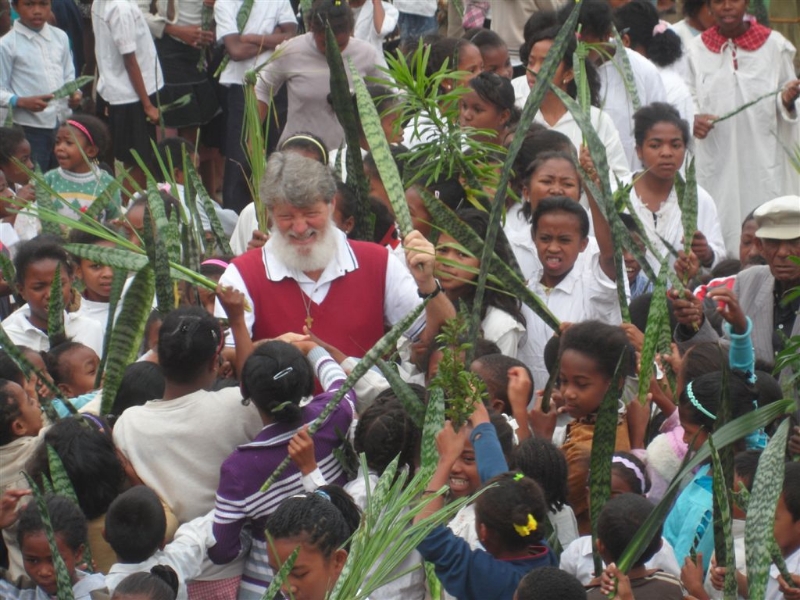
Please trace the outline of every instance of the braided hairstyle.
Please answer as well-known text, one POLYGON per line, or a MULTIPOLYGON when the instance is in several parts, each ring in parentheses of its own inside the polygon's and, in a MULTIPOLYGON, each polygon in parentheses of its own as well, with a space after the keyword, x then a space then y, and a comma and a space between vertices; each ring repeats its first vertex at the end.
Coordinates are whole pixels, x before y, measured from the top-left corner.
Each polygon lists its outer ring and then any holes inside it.
POLYGON ((514 467, 539 484, 543 491, 550 512, 558 512, 567 504, 568 486, 567 487, 568 467, 564 454, 549 441, 539 438, 530 437, 521 442, 512 453, 512 463, 514 467))
POLYGON ((192 383, 207 369, 210 362, 220 350, 223 339, 218 320, 208 313, 205 309, 198 307, 183 307, 170 312, 165 318, 159 331, 158 346, 159 362, 166 380, 182 384, 192 383))
POLYGON ((547 517, 548 509, 544 494, 538 483, 520 473, 508 472, 493 478, 487 483, 487 487, 475 502, 476 521, 495 533, 506 551, 519 551, 541 541, 544 535, 544 528, 542 524, 547 517), (519 531, 516 527, 528 526, 531 516, 538 525, 526 532, 519 531))
POLYGON ((177 597, 179 586, 179 579, 177 574, 171 567, 164 565, 156 565, 147 572, 138 572, 127 576, 115 587, 114 598, 130 596, 145 597, 149 600, 173 600, 177 597))
POLYGON ((399 455, 398 467, 407 466, 410 478, 414 476, 421 435, 421 431, 414 423, 400 400, 393 395, 388 395, 372 403, 359 418, 354 437, 354 448, 356 452, 365 454, 368 467, 381 475, 390 463, 399 455))
POLYGON ((301 419, 300 399, 312 394, 314 387, 314 372, 309 362, 300 350, 286 342, 274 340, 260 345, 248 358, 242 370, 241 383, 243 396, 250 399, 258 409, 278 422, 295 423, 301 419))
MULTIPOLYGON (((700 376, 689 382, 680 395, 679 406, 681 413, 681 419, 702 427, 708 432, 713 431, 722 396, 723 374, 720 370, 700 376)), ((755 408, 758 397, 758 393, 753 385, 748 382, 745 374, 738 371, 731 371, 728 378, 729 398, 731 408, 731 417, 734 419, 755 408)))
POLYGON ((303 536, 306 543, 313 546, 327 559, 339 548, 343 547, 349 551, 349 540, 359 526, 361 514, 351 497, 341 487, 333 485, 325 485, 313 492, 296 495, 285 499, 268 519, 266 525, 267 534, 276 540, 303 536))

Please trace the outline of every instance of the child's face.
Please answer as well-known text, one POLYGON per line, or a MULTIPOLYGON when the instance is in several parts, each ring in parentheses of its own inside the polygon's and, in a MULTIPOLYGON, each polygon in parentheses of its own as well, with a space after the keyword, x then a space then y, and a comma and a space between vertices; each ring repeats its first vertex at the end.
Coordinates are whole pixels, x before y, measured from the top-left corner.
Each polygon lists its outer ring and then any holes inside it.
MULTIPOLYGON (((86 259, 80 259, 76 271, 77 278, 83 281, 85 287, 83 295, 87 300, 98 302, 108 302, 111 293, 111 289, 114 272, 112 267, 105 265, 86 259)), ((112 242, 103 241, 93 244, 96 246, 111 248, 115 246, 112 242)))
POLYGON ((636 147, 636 152, 644 167, 648 169, 649 173, 662 180, 673 180, 677 172, 683 163, 686 151, 686 147, 681 130, 671 122, 658 122, 647 131, 642 145, 636 147))
MULTIPOLYGON (((32 365, 45 377, 52 383, 52 379, 47 370, 42 356, 37 352, 29 349, 24 352, 25 356, 32 365)), ((51 391, 45 384, 36 374, 32 372, 28 381, 28 385, 35 389, 38 395, 39 399, 50 399, 52 395, 51 391)))
POLYGON ((299 545, 301 548, 293 567, 281 588, 287 596, 297 600, 324 600, 337 581, 347 557, 347 552, 342 549, 336 550, 329 557, 325 557, 316 547, 306 542, 304 536, 290 538, 274 539, 272 546, 268 546, 268 560, 270 568, 276 573, 299 545))
POLYGON ((474 493, 480 488, 481 484, 476 461, 474 449, 470 441, 466 439, 462 453, 451 468, 448 482, 451 498, 462 498, 470 495, 474 493))
MULTIPOLYGON (((32 581, 49 595, 56 596, 58 589, 56 572, 50 547, 44 530, 30 533, 23 537, 20 550, 22 554, 25 571, 32 581)), ((66 543, 61 534, 55 533, 55 539, 57 548, 65 563, 73 583, 75 582, 75 568, 82 555, 82 547, 73 551, 66 543)))
POLYGON ((567 349, 562 353, 561 358, 559 380, 559 388, 563 399, 566 412, 575 419, 585 417, 597 411, 612 380, 601 372, 595 359, 587 355, 572 349, 567 349))
POLYGON ((84 158, 84 153, 88 159, 96 158, 98 151, 97 147, 90 143, 86 136, 80 130, 68 125, 64 125, 58 129, 56 137, 55 148, 54 152, 60 167, 67 171, 82 173, 89 173, 90 166, 84 158))
POLYGON ((126 234, 130 242, 140 246, 141 244, 140 236, 143 236, 144 228, 144 223, 145 209, 143 204, 132 207, 128 212, 127 212, 123 221, 123 226, 126 234))
POLYGON ((573 164, 565 159, 553 158, 543 163, 537 168, 523 187, 523 194, 531 205, 531 211, 535 210, 541 199, 554 196, 565 196, 578 202, 580 198, 580 186, 577 172, 573 164))
POLYGON ((480 260, 465 251, 456 240, 443 233, 439 238, 436 253, 437 262, 436 267, 436 273, 440 280, 442 287, 450 299, 454 300, 467 295, 474 289, 470 282, 477 277, 475 270, 479 268, 480 260))
POLYGON ((31 395, 24 389, 16 383, 10 382, 6 384, 6 389, 12 397, 12 401, 15 402, 21 415, 15 420, 12 426, 15 437, 22 437, 37 436, 43 425, 42 411, 36 394, 31 395))
POLYGON ((550 287, 557 285, 572 269, 579 254, 587 247, 588 239, 582 235, 579 219, 575 215, 560 211, 555 211, 544 214, 539 218, 533 239, 543 270, 542 282, 550 287))
POLYGON ((58 362, 64 365, 64 371, 70 374, 69 381, 59 384, 59 388, 69 397, 76 397, 96 389, 95 382, 100 360, 95 351, 87 346, 80 346, 62 354, 58 362))
POLYGON ((431 231, 431 226, 432 218, 425 204, 419 191, 416 187, 412 187, 405 191, 406 200, 414 229, 420 232, 424 237, 429 238, 431 231))
POLYGON ((702 426, 691 421, 688 409, 682 404, 679 404, 678 408, 680 424, 684 430, 683 441, 687 444, 689 453, 696 451, 701 447, 708 437, 708 433, 702 426))
MULTIPOLYGON (((59 262, 54 259, 47 258, 29 264, 25 271, 23 282, 20 288, 20 294, 30 307, 31 315, 30 319, 31 323, 40 328, 46 328, 48 319, 48 310, 51 287, 59 262)), ((62 292, 65 306, 68 304, 71 287, 71 280, 66 268, 62 265, 60 271, 62 292)))
POLYGON ((50 0, 17 0, 17 2, 13 3, 15 8, 19 15, 19 20, 27 27, 31 29, 38 30, 42 28, 47 22, 51 14, 51 4, 50 0))
MULTIPOLYGON (((459 100, 459 124, 463 127, 470 127, 483 130, 491 130, 495 132, 499 132, 503 130, 509 117, 509 111, 505 110, 501 110, 495 105, 483 99, 476 91, 471 89, 468 93, 464 94, 459 100)), ((485 139, 490 142, 492 140, 486 136, 476 135, 474 139, 485 139)))
POLYGON ((787 557, 800 548, 800 520, 795 520, 786 505, 784 496, 782 493, 777 503, 774 527, 774 536, 783 556, 787 557))
POLYGON ((479 49, 474 44, 466 44, 460 49, 458 58, 459 60, 457 70, 466 73, 459 81, 460 86, 467 86, 468 83, 483 70, 483 60, 479 49))
POLYGON ((483 50, 482 55, 484 66, 484 72, 495 73, 510 80, 513 75, 513 71, 507 46, 500 46, 498 47, 488 47, 483 50))
MULTIPOLYGON (((2 165, 2 169, 5 174, 8 183, 20 185, 25 185, 30 181, 28 176, 14 161, 10 161, 2 165)), ((27 140, 23 140, 17 147, 12 156, 30 170, 35 169, 31 158, 31 148, 30 144, 27 140)))

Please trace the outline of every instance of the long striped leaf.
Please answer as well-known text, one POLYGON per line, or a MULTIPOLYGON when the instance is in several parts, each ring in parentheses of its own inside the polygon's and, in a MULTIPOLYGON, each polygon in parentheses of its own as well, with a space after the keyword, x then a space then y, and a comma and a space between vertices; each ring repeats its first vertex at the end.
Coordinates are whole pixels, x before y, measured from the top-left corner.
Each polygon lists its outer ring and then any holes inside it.
MULTIPOLYGON (((317 418, 308 426, 309 435, 313 435, 335 409, 347 393, 353 386, 375 363, 377 359, 382 357, 393 349, 400 338, 420 316, 425 309, 428 300, 424 300, 412 311, 396 324, 383 336, 378 341, 361 359, 345 380, 340 388, 334 395, 317 418)), ((273 473, 261 487, 261 492, 265 492, 283 473, 291 461, 290 457, 286 456, 273 473)))
POLYGON ((360 76, 351 58, 349 64, 354 86, 361 126, 371 151, 382 182, 389 198, 401 236, 405 237, 413 228, 403 185, 395 160, 391 153, 390 147, 381 125, 381 118, 370 95, 366 85, 360 76))
MULTIPOLYGON (((195 248, 200 249, 205 248, 205 234, 200 217, 198 206, 198 194, 194 184, 194 180, 189 174, 189 165, 193 162, 183 146, 181 159, 182 169, 184 175, 184 200, 188 213, 188 220, 184 219, 185 223, 189 224, 192 229, 195 248)), ((190 265, 189 265, 192 269, 197 270, 190 265)), ((214 252, 209 252, 210 256, 214 252)))
POLYGON ((170 271, 170 258, 166 238, 166 233, 170 225, 166 215, 165 205, 153 181, 148 181, 147 198, 144 221, 144 243, 148 258, 155 274, 155 291, 157 302, 157 310, 164 316, 175 308, 175 293, 170 271))
POLYGON ((74 80, 70 81, 51 93, 54 100, 68 98, 83 87, 95 80, 93 76, 81 76, 74 80))
POLYGON ((638 387, 638 396, 640 403, 644 404, 649 393, 651 378, 653 373, 655 356, 658 350, 663 328, 664 321, 669 321, 669 315, 666 292, 669 268, 666 259, 661 264, 660 271, 653 290, 647 322, 644 334, 644 340, 641 353, 638 387))
POLYGON ((597 547, 597 528, 598 518, 602 509, 611 497, 611 471, 612 459, 616 445, 617 422, 619 417, 618 406, 625 379, 624 367, 626 363, 627 347, 619 356, 615 370, 614 375, 599 407, 596 420, 591 450, 589 491, 590 497, 590 516, 592 525, 593 557, 595 573, 601 573, 603 569, 603 562, 597 547))
POLYGON ((116 321, 110 340, 105 370, 106 374, 103 391, 101 410, 102 415, 108 414, 112 406, 126 367, 135 361, 144 333, 145 325, 151 310, 155 286, 155 276, 152 268, 148 266, 140 270, 135 276, 122 301, 122 309, 116 321))
POLYGON ((624 44, 615 26, 613 29, 615 39, 616 49, 615 58, 620 57, 619 63, 613 61, 622 78, 624 86, 629 97, 634 111, 638 111, 641 107, 641 101, 638 94, 638 90, 629 57, 624 44))
POLYGON ((202 181, 190 160, 187 164, 188 175, 197 194, 205 209, 211 225, 213 234, 220 249, 223 254, 228 256, 233 255, 227 236, 225 235, 214 208, 214 202, 203 185, 202 181))
POLYGON ((425 405, 422 403, 417 395, 405 380, 404 381, 395 368, 382 359, 378 359, 376 364, 383 374, 389 383, 392 390, 403 405, 412 421, 419 427, 423 427, 426 413, 425 405))
MULTIPOLYGON (((502 169, 496 193, 492 204, 484 247, 480 257, 481 271, 477 279, 477 284, 473 300, 473 311, 468 339, 473 340, 477 339, 481 321, 481 315, 484 293, 498 232, 502 225, 502 218, 506 193, 514 161, 521 148, 525 136, 515 136, 509 147, 507 156, 502 169)), ((579 3, 575 3, 569 16, 557 35, 538 74, 536 83, 533 87, 523 109, 518 126, 519 131, 527 131, 539 109, 540 105, 548 90, 549 84, 562 60, 568 43, 574 34, 580 11, 579 3)), ((471 352, 468 352, 467 361, 471 360, 471 352)))
POLYGON ((108 354, 111 336, 113 329, 118 305, 121 298, 125 283, 127 279, 127 271, 120 269, 114 269, 109 300, 109 310, 105 328, 102 355, 97 371, 95 382, 95 388, 99 389, 103 380, 108 354))
MULTIPOLYGON (((627 573, 653 538, 669 512, 686 476, 710 458, 709 444, 705 443, 682 467, 666 489, 662 499, 642 525, 617 562, 618 567, 622 573, 627 573)), ((720 449, 741 439, 752 432, 767 425, 782 415, 792 412, 795 408, 794 399, 785 399, 755 410, 732 421, 712 434, 716 447, 720 449)), ((774 503, 772 507, 773 512, 771 517, 774 521, 774 503)), ((750 520, 750 513, 748 508, 748 524, 750 520)))
POLYGON ((686 170, 686 181, 683 187, 683 194, 678 196, 679 204, 681 210, 684 239, 684 251, 687 255, 691 251, 693 235, 697 230, 698 200, 698 194, 696 178, 695 160, 693 156, 686 170))
MULTIPOLYGON (((262 600, 273 600, 280 597, 281 586, 283 585, 294 566, 302 546, 298 545, 292 553, 283 564, 275 575, 266 591, 262 597, 262 600)), ((272 545, 272 540, 268 535, 268 544, 272 545)))
POLYGON ((732 529, 731 501, 729 488, 726 484, 726 476, 718 452, 711 437, 708 441, 712 461, 714 529, 717 564, 726 567, 723 592, 725 600, 736 600, 738 596, 738 588, 736 578, 736 567, 732 529), (724 547, 724 554, 719 553, 720 547, 724 547))
MULTIPOLYGON (((270 120, 269 116, 262 121, 259 109, 259 102, 255 92, 257 78, 254 72, 252 78, 246 77, 244 88, 244 126, 242 132, 242 145, 247 151, 247 158, 250 169, 250 174, 248 185, 254 204, 258 226, 261 231, 267 231, 268 225, 266 214, 266 206, 260 194, 260 183, 266 170, 267 154, 265 126, 269 126, 270 120)), ((270 101, 268 110, 271 114, 273 108, 273 102, 270 101)))
MULTIPOLYGON (((44 373, 32 364, 18 347, 9 337, 0 324, 0 348, 2 348, 22 371, 26 378, 30 378, 31 374, 35 374, 38 378, 48 389, 54 398, 60 397, 62 393, 44 373)), ((49 401, 43 401, 43 409, 52 423, 59 419, 58 415, 52 408, 49 401)), ((69 403, 64 403, 69 407, 69 403)))
POLYGON ((0 251, 0 271, 2 274, 3 279, 9 286, 12 290, 14 300, 17 305, 21 305, 25 303, 16 290, 15 280, 16 282, 16 272, 12 259, 6 254, 0 251))
POLYGON ((61 277, 61 264, 59 263, 56 268, 51 285, 48 307, 48 319, 47 330, 50 347, 55 346, 54 342, 64 341, 65 334, 64 317, 64 302, 61 277))
POLYGON ((440 387, 435 387, 430 390, 424 425, 422 434, 421 453, 421 469, 432 476, 438 463, 438 451, 436 445, 436 435, 443 429, 445 422, 445 403, 444 392, 440 387))
POLYGON ((27 473, 23 472, 31 491, 42 521, 52 556, 53 565, 56 571, 57 587, 57 600, 75 600, 73 591, 71 578, 64 561, 57 546, 46 502, 42 493, 34 480, 27 473))
MULTIPOLYGON (((54 203, 52 198, 58 194, 40 185, 44 178, 41 170, 37 164, 34 172, 35 190, 35 208, 32 212, 36 213, 41 209, 55 211, 54 203)), ((41 221, 42 233, 60 237, 64 237, 62 229, 55 223, 43 220, 41 221)))
POLYGON ((137 272, 149 264, 148 257, 144 254, 136 253, 118 248, 110 248, 89 244, 83 244, 69 243, 64 245, 67 251, 75 256, 113 267, 115 271, 128 272, 137 272))
POLYGON ((781 424, 760 457, 749 500, 745 531, 745 543, 748 585, 751 598, 763 598, 768 584, 770 567, 772 560, 768 551, 774 528, 776 506, 783 487, 785 455, 788 435, 791 423, 789 419, 785 419, 781 424))

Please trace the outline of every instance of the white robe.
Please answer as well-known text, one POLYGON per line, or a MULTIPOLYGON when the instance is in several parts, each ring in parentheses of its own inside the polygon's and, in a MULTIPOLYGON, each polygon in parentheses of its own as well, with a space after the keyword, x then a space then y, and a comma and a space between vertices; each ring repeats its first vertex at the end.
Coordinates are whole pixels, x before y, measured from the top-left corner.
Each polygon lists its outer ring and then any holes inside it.
POLYGON ((679 112, 681 117, 689 123, 690 129, 693 125, 694 119, 696 112, 692 95, 679 68, 679 62, 667 67, 657 67, 666 91, 667 102, 675 107, 679 112))
MULTIPOLYGON (((697 182, 707 189, 716 201, 726 247, 731 255, 737 255, 742 221, 748 213, 766 201, 788 194, 796 194, 800 188, 800 175, 791 168, 784 148, 796 146, 800 141, 797 107, 790 113, 784 108, 779 94, 773 98, 767 98, 730 119, 716 125, 705 139, 696 141, 697 182)), ((762 47, 753 52, 735 48, 738 69, 734 69, 733 44, 727 41, 719 55, 710 51, 698 36, 688 50, 691 76, 689 83, 699 113, 721 116, 762 95, 778 88, 795 78, 793 63, 795 48, 781 35, 773 30, 762 47)))

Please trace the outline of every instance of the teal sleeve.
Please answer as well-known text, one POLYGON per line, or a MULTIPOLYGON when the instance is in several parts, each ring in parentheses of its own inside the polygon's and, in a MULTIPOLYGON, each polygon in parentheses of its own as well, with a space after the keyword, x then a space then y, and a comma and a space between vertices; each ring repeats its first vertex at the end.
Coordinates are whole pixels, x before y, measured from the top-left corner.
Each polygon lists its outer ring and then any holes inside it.
POLYGON ((747 374, 749 379, 753 379, 755 368, 755 355, 751 337, 752 327, 752 322, 750 317, 746 317, 747 328, 744 334, 734 334, 729 323, 724 323, 725 332, 729 337, 731 341, 729 351, 729 362, 730 368, 747 374))

